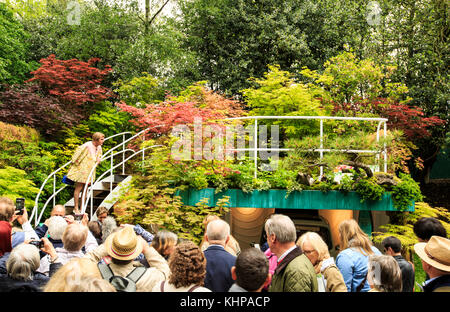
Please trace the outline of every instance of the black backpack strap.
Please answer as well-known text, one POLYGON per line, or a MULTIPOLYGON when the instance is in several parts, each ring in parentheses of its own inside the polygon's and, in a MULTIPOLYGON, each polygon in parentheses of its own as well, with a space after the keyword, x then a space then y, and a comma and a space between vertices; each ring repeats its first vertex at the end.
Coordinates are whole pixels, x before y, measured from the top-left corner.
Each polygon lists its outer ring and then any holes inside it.
POLYGON ((109 264, 98 263, 98 267, 101 274, 102 278, 108 281, 108 283, 113 276, 114 276, 113 272, 110 267, 109 264))
POLYGON ((161 292, 164 292, 164 287, 165 281, 162 281, 160 285, 160 288, 161 292))
POLYGON ((360 291, 364 288, 367 278, 367 273, 363 280, 358 286, 356 289, 356 292, 362 292, 360 291))
POLYGON ((137 282, 142 276, 145 273, 147 268, 140 266, 141 267, 137 267, 127 275, 127 278, 131 280, 136 284, 137 282))

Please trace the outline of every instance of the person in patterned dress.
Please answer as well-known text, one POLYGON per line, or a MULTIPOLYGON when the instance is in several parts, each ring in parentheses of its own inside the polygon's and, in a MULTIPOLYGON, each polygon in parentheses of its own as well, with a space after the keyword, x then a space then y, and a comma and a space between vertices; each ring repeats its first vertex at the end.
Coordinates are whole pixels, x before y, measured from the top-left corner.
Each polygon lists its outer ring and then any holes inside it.
MULTIPOLYGON (((79 214, 79 201, 80 193, 84 188, 85 185, 88 181, 89 175, 91 171, 97 164, 101 162, 102 152, 102 145, 105 139, 104 133, 97 132, 92 135, 92 140, 78 147, 75 152, 72 158, 72 164, 66 177, 75 182, 74 197, 74 212, 79 214)), ((95 182, 95 170, 93 173, 93 179, 95 182)))

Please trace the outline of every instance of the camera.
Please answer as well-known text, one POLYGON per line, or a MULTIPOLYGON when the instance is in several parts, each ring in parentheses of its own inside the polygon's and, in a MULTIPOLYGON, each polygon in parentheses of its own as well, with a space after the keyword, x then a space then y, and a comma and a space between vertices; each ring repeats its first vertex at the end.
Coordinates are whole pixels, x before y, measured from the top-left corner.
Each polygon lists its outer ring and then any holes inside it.
POLYGON ((81 221, 83 218, 84 214, 74 214, 74 220, 77 221, 81 221))
POLYGON ((25 199, 23 198, 17 198, 16 201, 16 210, 18 211, 17 215, 23 215, 24 211, 25 199))
POLYGON ((35 246, 39 249, 40 249, 44 247, 44 243, 41 239, 41 241, 37 240, 33 240, 28 243, 35 246))

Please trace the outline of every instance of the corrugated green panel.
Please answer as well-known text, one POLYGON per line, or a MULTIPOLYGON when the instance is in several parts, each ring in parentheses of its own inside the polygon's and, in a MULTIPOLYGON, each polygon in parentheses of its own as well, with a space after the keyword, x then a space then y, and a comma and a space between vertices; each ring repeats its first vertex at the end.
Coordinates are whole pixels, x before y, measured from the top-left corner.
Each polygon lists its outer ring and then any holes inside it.
MULTIPOLYGON (((359 195, 355 192, 344 193, 336 191, 330 191, 326 192, 305 190, 301 192, 291 192, 286 199, 287 190, 272 189, 267 191, 254 191, 250 193, 246 193, 239 189, 232 189, 222 192, 216 194, 213 188, 199 190, 191 189, 176 193, 181 197, 184 204, 193 206, 203 198, 208 198, 211 205, 216 204, 217 200, 225 196, 230 196, 230 207, 268 208, 283 209, 325 209, 348 210, 387 211, 395 211, 390 193, 385 193, 380 201, 365 201, 361 204, 359 195)), ((407 211, 414 211, 414 204, 413 202, 407 211)))
POLYGON ((436 162, 433 165, 430 174, 430 179, 449 179, 450 177, 450 148, 441 151, 437 156, 436 162))
POLYGON ((371 212, 369 211, 363 210, 359 212, 358 223, 361 229, 370 237, 372 234, 372 219, 371 212))

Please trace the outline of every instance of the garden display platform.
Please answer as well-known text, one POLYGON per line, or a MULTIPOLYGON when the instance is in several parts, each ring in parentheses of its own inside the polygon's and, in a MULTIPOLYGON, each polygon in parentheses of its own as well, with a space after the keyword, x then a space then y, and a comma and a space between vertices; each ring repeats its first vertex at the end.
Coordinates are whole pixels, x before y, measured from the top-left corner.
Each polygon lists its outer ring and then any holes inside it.
MULTIPOLYGON (((180 196, 182 201, 185 205, 194 206, 203 198, 209 198, 209 205, 215 205, 219 199, 225 196, 230 196, 228 208, 240 207, 255 208, 295 209, 315 209, 338 210, 382 211, 399 211, 395 207, 390 193, 384 193, 381 200, 366 200, 362 202, 358 194, 352 191, 346 193, 332 190, 326 192, 315 190, 293 191, 286 197, 288 191, 280 189, 272 189, 263 191, 253 190, 252 192, 246 193, 239 189, 229 189, 215 194, 216 188, 207 188, 202 190, 192 189, 177 192, 176 195, 180 196)), ((408 209, 403 211, 414 211, 414 202, 412 202, 408 209)))

